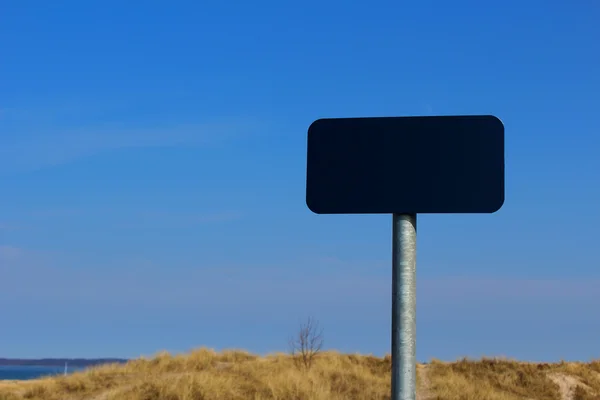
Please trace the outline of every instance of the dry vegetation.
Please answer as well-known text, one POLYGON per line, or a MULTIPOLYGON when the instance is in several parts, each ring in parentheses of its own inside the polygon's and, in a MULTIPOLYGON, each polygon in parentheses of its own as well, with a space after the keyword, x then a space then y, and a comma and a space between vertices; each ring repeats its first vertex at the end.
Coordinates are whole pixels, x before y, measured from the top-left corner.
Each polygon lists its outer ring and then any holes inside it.
MULTIPOLYGON (((106 365, 70 375, 25 382, 0 383, 0 400, 32 399, 49 400, 214 400, 348 400, 389 399, 391 362, 389 358, 326 352, 319 353, 310 369, 300 368, 290 355, 278 354, 261 357, 241 351, 229 351, 218 353, 208 349, 200 349, 189 354, 172 356, 164 352, 151 359, 138 359, 123 365, 106 365)), ((452 363, 433 362, 418 367, 419 399, 478 400, 482 399, 499 400, 559 400, 569 398, 573 400, 600 400, 600 362, 543 364, 523 363, 508 360, 484 359, 477 361, 463 360, 452 363)))

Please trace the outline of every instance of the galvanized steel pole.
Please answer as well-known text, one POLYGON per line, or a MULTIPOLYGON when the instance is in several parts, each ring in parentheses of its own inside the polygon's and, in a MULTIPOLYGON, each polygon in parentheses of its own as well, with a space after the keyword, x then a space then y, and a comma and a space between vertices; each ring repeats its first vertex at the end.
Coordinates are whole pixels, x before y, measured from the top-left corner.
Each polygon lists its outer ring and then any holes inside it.
POLYGON ((392 273, 392 373, 392 379, 391 383, 392 391, 391 400, 416 400, 416 221, 416 214, 393 214, 392 273))

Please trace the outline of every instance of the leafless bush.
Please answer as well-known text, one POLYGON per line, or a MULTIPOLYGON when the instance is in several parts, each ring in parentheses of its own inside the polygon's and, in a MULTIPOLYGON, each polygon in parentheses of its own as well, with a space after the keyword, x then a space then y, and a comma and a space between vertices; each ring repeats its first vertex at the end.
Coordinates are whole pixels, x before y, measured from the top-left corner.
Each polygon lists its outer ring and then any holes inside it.
POLYGON ((309 317, 306 322, 302 323, 297 334, 290 339, 289 344, 290 352, 293 358, 299 367, 304 367, 307 371, 311 367, 315 358, 322 348, 323 342, 323 329, 319 327, 319 322, 313 318, 309 317))

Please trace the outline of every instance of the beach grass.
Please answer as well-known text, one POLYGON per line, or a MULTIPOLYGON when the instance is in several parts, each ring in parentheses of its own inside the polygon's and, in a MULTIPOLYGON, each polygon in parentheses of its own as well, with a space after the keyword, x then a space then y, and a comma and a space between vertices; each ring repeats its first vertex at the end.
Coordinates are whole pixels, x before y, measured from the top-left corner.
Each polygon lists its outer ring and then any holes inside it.
MULTIPOLYGON (((99 366, 65 376, 49 377, 32 381, 16 381, 0 383, 0 400, 198 400, 390 400, 391 361, 389 357, 377 357, 369 355, 345 354, 329 351, 320 353, 311 367, 306 369, 287 354, 275 354, 260 356, 237 350, 219 352, 203 348, 184 355, 173 355, 163 352, 153 357, 136 359, 124 364, 112 364, 99 366)), ((465 359, 454 362, 432 361, 417 367, 418 400, 525 400, 600 400, 600 361, 583 362, 531 363, 505 359, 486 359, 474 360, 465 359)))

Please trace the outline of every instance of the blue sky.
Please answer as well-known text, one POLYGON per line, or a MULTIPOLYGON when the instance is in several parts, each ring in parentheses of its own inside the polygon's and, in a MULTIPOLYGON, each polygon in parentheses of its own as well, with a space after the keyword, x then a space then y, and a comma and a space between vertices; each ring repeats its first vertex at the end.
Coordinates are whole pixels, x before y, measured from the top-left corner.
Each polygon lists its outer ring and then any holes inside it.
POLYGON ((3 1, 0 17, 0 318, 0 357, 134 357, 164 350, 179 352, 198 347, 243 348, 260 353, 286 350, 288 338, 307 315, 317 317, 325 330, 326 347, 381 355, 389 350, 391 317, 391 216, 313 215, 305 205, 306 131, 311 122, 320 117, 493 114, 503 119, 506 130, 506 202, 499 212, 489 215, 420 215, 417 271, 417 359, 498 356, 531 360, 588 359, 600 356, 600 258, 597 251, 600 193, 600 121, 597 117, 600 86, 600 6, 592 1, 482 2, 478 1, 364 2, 218 2, 14 1, 3 1))

